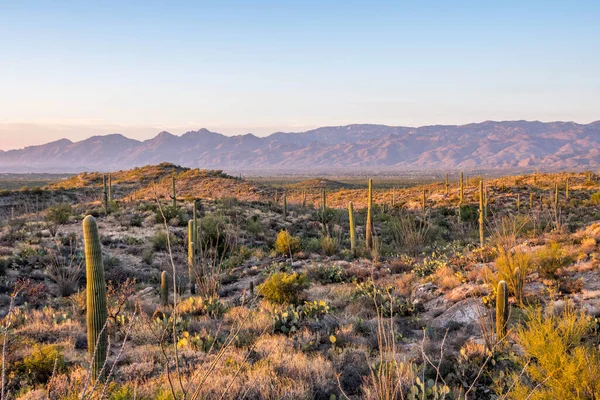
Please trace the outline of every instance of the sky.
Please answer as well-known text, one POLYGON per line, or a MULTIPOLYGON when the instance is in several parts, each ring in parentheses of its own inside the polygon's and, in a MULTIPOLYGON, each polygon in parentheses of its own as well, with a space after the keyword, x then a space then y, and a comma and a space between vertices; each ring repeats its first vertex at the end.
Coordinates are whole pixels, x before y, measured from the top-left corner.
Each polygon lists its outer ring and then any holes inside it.
POLYGON ((478 122, 486 120, 526 120, 591 122, 600 119, 600 1, 458 1, 311 1, 151 1, 54 1, 0 0, 0 150, 39 144, 65 137, 75 141, 97 134, 121 133, 136 139, 148 139, 163 130, 178 134, 204 127, 225 134, 255 133, 262 136, 277 131, 301 131, 321 126, 361 123, 413 126, 478 122))

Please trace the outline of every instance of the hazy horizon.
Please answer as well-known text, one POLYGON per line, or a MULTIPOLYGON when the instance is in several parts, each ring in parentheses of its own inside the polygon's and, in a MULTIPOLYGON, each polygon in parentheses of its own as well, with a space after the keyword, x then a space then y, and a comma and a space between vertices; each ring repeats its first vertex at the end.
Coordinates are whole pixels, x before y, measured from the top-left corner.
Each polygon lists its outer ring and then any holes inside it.
POLYGON ((270 1, 217 3, 204 1, 167 3, 151 2, 56 3, 45 1, 0 3, 0 48, 4 62, 0 63, 0 150, 16 149, 64 138, 76 141, 95 135, 120 133, 135 139, 148 139, 163 129, 175 133, 204 128, 230 135, 252 132, 260 137, 276 131, 297 132, 324 126, 370 123, 398 126, 458 125, 489 120, 524 120, 592 122, 599 119, 600 99, 600 55, 593 50, 600 39, 600 4, 590 1, 567 3, 533 1, 526 4, 513 0, 491 5, 473 1, 446 2, 435 1, 426 5, 386 1, 334 3, 308 1, 300 4, 270 1))

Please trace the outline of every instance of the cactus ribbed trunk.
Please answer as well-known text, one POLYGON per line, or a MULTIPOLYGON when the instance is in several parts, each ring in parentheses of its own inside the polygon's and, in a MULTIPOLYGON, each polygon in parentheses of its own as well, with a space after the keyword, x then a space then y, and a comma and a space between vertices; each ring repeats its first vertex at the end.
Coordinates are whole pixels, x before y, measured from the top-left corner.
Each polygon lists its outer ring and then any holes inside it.
POLYGON ((198 201, 194 200, 193 205, 193 226, 192 239, 195 247, 194 248, 194 255, 197 256, 199 251, 198 230, 197 208, 197 202, 198 201))
POLYGON ((520 198, 520 194, 517 194, 517 198, 516 202, 517 212, 520 212, 521 202, 520 198))
POLYGON ((534 194, 532 193, 530 193, 529 206, 530 210, 533 210, 534 196, 534 194))
POLYGON ((509 316, 508 291, 506 281, 500 281, 498 284, 496 302, 496 333, 497 343, 501 340, 506 336, 507 330, 507 323, 509 316))
POLYGON ((327 201, 327 197, 325 189, 323 189, 322 192, 321 216, 322 220, 323 230, 323 234, 326 234, 327 230, 326 221, 327 201))
POLYGON ((108 336, 105 326, 107 318, 106 291, 106 284, 105 280, 100 241, 98 231, 97 223, 94 217, 87 215, 83 221, 83 227, 86 267, 86 317, 87 331, 88 351, 92 367, 92 377, 95 379, 102 379, 104 374, 102 370, 106 360, 108 336))
POLYGON ((569 198, 569 179, 567 179, 566 182, 565 193, 565 197, 568 202, 569 198))
POLYGON ((168 304, 169 293, 168 288, 169 283, 168 282, 168 275, 166 271, 162 271, 161 276, 160 293, 161 303, 163 306, 167 306, 168 304))
POLYGON ((373 243, 372 222, 372 179, 369 179, 368 186, 368 197, 367 212, 366 229, 365 233, 366 237, 366 247, 368 250, 372 250, 373 243))
POLYGON ((449 175, 447 172, 446 176, 445 185, 446 196, 450 195, 449 194, 449 175))
POLYGON ((555 208, 557 208, 559 203, 559 191, 558 184, 559 183, 555 182, 555 187, 554 200, 554 204, 555 208))
POLYGON ((422 195, 422 200, 421 198, 422 206, 422 211, 423 215, 425 215, 426 209, 426 190, 427 189, 423 188, 422 195))
POLYGON ((464 201, 464 175, 462 171, 460 172, 459 183, 459 199, 460 205, 461 207, 464 201))
POLYGON ((302 207, 305 208, 306 208, 306 203, 307 199, 306 196, 306 192, 307 191, 303 190, 302 195, 302 207))
POLYGON ((356 242, 357 238, 356 233, 354 217, 353 204, 351 200, 348 204, 349 220, 350 237, 351 251, 354 256, 356 253, 356 242))
POLYGON ((285 192, 284 191, 283 200, 283 219, 285 220, 287 217, 287 197, 285 192))
POLYGON ((105 175, 103 175, 103 200, 105 212, 105 215, 108 215, 109 211, 109 200, 107 184, 107 176, 105 175))
POLYGON ((112 188, 112 176, 110 173, 108 176, 108 200, 110 203, 113 199, 112 188))
POLYGON ((194 221, 190 220, 188 223, 188 271, 190 292, 193 296, 196 293, 195 288, 196 278, 195 269, 196 265, 195 260, 195 248, 196 246, 194 242, 194 231, 196 230, 194 225, 194 221))
POLYGON ((173 202, 172 205, 175 210, 177 207, 176 188, 176 179, 174 173, 172 176, 172 196, 171 194, 172 202, 173 202))
POLYGON ((482 179, 479 183, 479 229, 480 243, 480 247, 483 248, 484 246, 484 186, 483 181, 482 179))

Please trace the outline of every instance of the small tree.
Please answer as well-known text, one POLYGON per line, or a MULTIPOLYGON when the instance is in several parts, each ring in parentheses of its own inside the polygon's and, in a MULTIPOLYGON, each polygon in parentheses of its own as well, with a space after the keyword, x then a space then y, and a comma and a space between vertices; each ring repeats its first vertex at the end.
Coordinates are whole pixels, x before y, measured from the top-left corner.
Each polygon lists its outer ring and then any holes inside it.
POLYGON ((62 203, 49 207, 46 213, 45 219, 48 225, 48 228, 52 236, 55 237, 59 226, 67 223, 69 219, 73 212, 71 205, 66 203, 62 203))

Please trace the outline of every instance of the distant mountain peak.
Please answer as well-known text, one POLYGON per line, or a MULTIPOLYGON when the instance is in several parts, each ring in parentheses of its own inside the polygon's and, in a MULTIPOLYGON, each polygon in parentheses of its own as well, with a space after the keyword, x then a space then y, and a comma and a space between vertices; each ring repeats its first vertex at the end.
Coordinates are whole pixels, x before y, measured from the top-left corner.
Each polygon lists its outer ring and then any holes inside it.
POLYGON ((139 142, 117 133, 103 136, 95 136, 76 143, 66 139, 23 149, 0 152, 0 171, 56 171, 113 170, 169 162, 188 167, 237 171, 255 169, 274 171, 281 170, 316 170, 329 171, 339 169, 347 172, 376 167, 397 170, 422 169, 451 170, 465 168, 481 170, 519 168, 555 170, 560 169, 594 169, 600 167, 600 120, 590 123, 522 121, 487 121, 462 125, 437 125, 418 127, 391 126, 372 124, 357 124, 323 127, 297 133, 277 132, 265 137, 258 137, 251 133, 231 137, 203 128, 179 136, 163 131, 151 139, 139 142))

